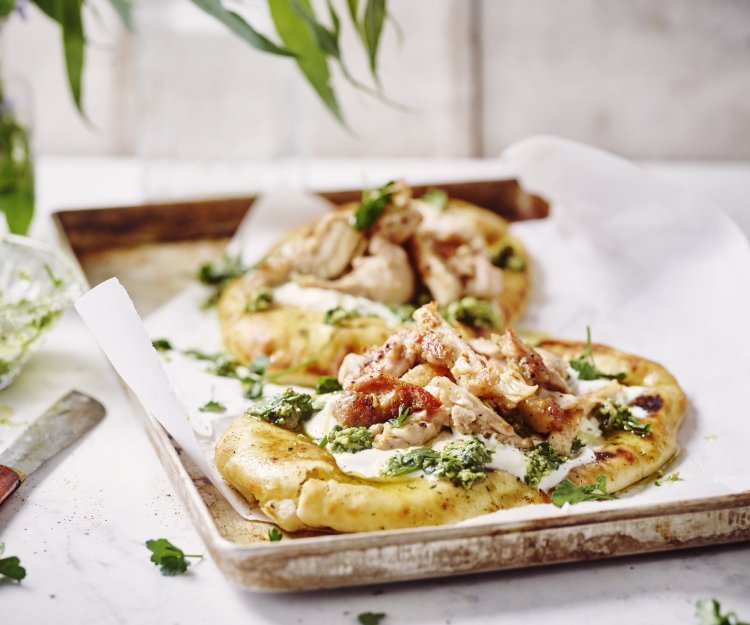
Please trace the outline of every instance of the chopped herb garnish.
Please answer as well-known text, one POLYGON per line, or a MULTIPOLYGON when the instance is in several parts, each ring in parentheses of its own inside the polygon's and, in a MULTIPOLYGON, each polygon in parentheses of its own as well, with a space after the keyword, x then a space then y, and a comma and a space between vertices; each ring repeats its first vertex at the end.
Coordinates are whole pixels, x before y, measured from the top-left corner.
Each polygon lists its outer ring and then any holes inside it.
MULTIPOLYGON (((26 577, 26 572, 25 568, 21 566, 19 557, 11 556, 10 557, 0 558, 0 577, 4 577, 19 582, 26 577)), ((4 553, 5 543, 0 543, 0 555, 4 553)))
POLYGON ((444 212, 448 207, 449 203, 449 199, 448 195, 444 190, 432 187, 428 189, 422 197, 422 201, 432 205, 444 212))
POLYGON ((340 391, 343 389, 336 376, 322 376, 317 380, 316 389, 317 394, 325 394, 340 391))
POLYGON ((413 320, 413 315, 417 308, 411 304, 406 303, 404 304, 399 304, 389 305, 390 310, 403 322, 408 322, 413 320))
POLYGON ((442 316, 449 321, 453 322, 457 322, 474 327, 488 329, 494 329, 502 327, 504 323, 503 314, 495 303, 469 296, 453 302, 449 304, 444 308, 440 310, 442 316))
POLYGON ((476 437, 468 439, 460 439, 447 444, 440 451, 425 447, 417 448, 391 457, 382 469, 381 474, 387 476, 399 476, 421 470, 425 473, 450 480, 455 485, 469 488, 478 482, 486 478, 485 465, 491 461, 492 453, 481 440, 476 437))
POLYGON ((526 263, 523 257, 515 250, 513 246, 509 244, 504 244, 491 258, 492 264, 502 269, 517 272, 524 272, 526 269, 526 263))
POLYGON ((247 270, 243 267, 239 256, 224 256, 223 258, 213 263, 208 263, 200 266, 197 273, 197 279, 205 285, 214 287, 214 292, 202 303, 201 307, 205 309, 214 306, 217 302, 222 292, 230 281, 245 274, 247 270))
POLYGON ((245 307, 245 312, 249 313, 263 311, 270 309, 273 305, 274 298, 272 289, 268 287, 260 287, 250 297, 245 307))
POLYGON ((544 441, 533 449, 525 453, 526 461, 526 470, 525 481, 528 485, 537 486, 543 477, 551 473, 560 467, 567 459, 566 457, 558 454, 552 447, 549 442, 544 441))
POLYGON ((750 625, 744 621, 740 621, 736 614, 732 611, 722 615, 720 603, 715 599, 700 599, 696 604, 696 615, 699 620, 699 625, 750 625))
POLYGON ((332 453, 354 453, 373 448, 373 435, 366 427, 356 427, 344 428, 339 425, 335 425, 327 434, 316 442, 320 447, 328 447, 332 453))
POLYGON ((221 413, 226 412, 226 407, 222 404, 212 399, 198 409, 202 412, 221 413))
POLYGON ((259 375, 264 375, 270 363, 269 357, 265 354, 261 353, 256 356, 248 367, 251 373, 259 375))
POLYGON ((160 539, 150 540, 146 542, 146 547, 152 552, 151 561, 160 568, 161 573, 166 576, 173 576, 185 573, 190 563, 186 558, 203 558, 203 555, 187 554, 166 539, 162 538, 160 539))
POLYGON ((397 415, 393 418, 389 419, 388 422, 392 427, 397 428, 401 427, 404 423, 407 418, 411 415, 411 407, 403 405, 399 406, 397 415))
POLYGON ((566 502, 572 505, 586 501, 612 499, 618 499, 616 495, 608 493, 606 486, 607 482, 607 477, 603 475, 599 475, 596 479, 596 483, 591 485, 577 486, 567 479, 560 483, 551 495, 552 503, 558 507, 562 507, 566 502))
POLYGON ((638 418, 633 416, 630 408, 626 405, 609 400, 605 400, 593 409, 592 415, 598 420, 603 433, 606 435, 618 430, 630 431, 641 436, 648 436, 651 432, 651 425, 638 418))
POLYGON ((681 479, 678 472, 674 472, 670 474, 655 481, 655 486, 659 487, 667 483, 681 481, 681 479))
POLYGON ((362 625, 379 625, 380 621, 387 615, 383 613, 364 612, 358 615, 358 622, 362 625))
POLYGON ((169 351, 173 349, 172 345, 170 341, 166 339, 157 339, 152 341, 152 346, 158 351, 169 351))
POLYGON ((573 441, 571 445, 571 455, 574 457, 578 455, 581 450, 585 447, 585 443, 579 438, 577 436, 573 441))
POLYGON ((326 311, 324 317, 324 323, 328 325, 337 326, 343 322, 352 319, 362 317, 361 313, 355 310, 347 310, 341 307, 336 307, 326 311))
POLYGON ((395 191, 395 182, 392 181, 377 189, 367 189, 363 190, 361 203, 354 212, 351 222, 354 228, 359 231, 364 231, 368 230, 372 227, 391 201, 395 191))
POLYGON ((282 540, 283 535, 278 529, 274 527, 269 530, 268 535, 268 540, 271 542, 277 542, 282 540))
POLYGON ((294 391, 291 387, 280 394, 258 403, 247 410, 247 414, 253 416, 262 421, 266 421, 290 430, 297 430, 300 426, 302 421, 309 419, 315 411, 311 395, 294 391))
POLYGON ((584 380, 607 379, 622 380, 626 378, 627 374, 623 372, 615 374, 606 374, 597 369, 594 363, 593 356, 590 327, 587 325, 587 338, 585 352, 580 357, 570 361, 570 366, 578 372, 579 379, 584 380))

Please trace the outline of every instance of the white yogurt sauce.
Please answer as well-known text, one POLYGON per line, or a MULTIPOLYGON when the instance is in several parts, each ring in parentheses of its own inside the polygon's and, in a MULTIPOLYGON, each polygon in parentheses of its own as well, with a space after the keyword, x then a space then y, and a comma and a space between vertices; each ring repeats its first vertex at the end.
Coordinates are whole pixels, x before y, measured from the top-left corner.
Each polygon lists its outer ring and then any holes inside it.
POLYGON ((364 315, 376 316, 382 319, 391 327, 401 325, 401 319, 390 310, 387 306, 364 297, 355 296, 332 290, 312 287, 302 287, 295 283, 290 282, 274 289, 274 301, 284 306, 294 306, 308 308, 324 312, 339 307, 348 311, 356 311, 364 315))
POLYGON ((564 480, 567 475, 573 468, 587 464, 595 461, 596 457, 594 451, 591 447, 585 447, 579 456, 569 460, 564 463, 556 470, 541 478, 538 487, 539 490, 547 492, 555 487, 564 480))

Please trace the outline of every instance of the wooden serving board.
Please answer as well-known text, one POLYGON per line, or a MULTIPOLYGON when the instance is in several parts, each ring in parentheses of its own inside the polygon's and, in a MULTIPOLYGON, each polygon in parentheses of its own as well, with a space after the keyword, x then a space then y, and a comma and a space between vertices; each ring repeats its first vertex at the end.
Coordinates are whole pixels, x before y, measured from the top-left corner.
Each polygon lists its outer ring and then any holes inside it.
MULTIPOLYGON (((750 540, 750 493, 678 503, 645 506, 634 510, 604 510, 582 515, 471 526, 451 526, 343 535, 303 534, 270 544, 267 537, 271 524, 241 518, 190 461, 155 419, 144 412, 136 398, 129 393, 133 405, 172 483, 217 564, 231 581, 247 589, 287 591, 337 587, 454 575, 602 558, 750 540)), ((189 285, 199 264, 216 259, 256 198, 250 197, 57 212, 52 216, 91 286, 116 275, 128 290, 142 316, 148 314, 189 285)), ((440 186, 452 196, 482 205, 512 220, 546 217, 548 208, 543 199, 525 193, 514 179, 416 186, 417 195, 430 186, 440 186)), ((320 193, 337 204, 359 199, 359 190, 320 193)))

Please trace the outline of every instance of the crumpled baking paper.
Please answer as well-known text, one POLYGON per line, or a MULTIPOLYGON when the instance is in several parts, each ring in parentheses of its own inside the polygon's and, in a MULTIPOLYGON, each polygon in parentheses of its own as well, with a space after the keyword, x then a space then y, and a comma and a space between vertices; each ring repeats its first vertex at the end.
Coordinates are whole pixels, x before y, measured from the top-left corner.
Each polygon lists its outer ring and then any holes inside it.
MULTIPOLYGON (((746 321, 750 307, 750 252, 747 239, 720 209, 657 180, 630 162, 599 150, 556 138, 535 137, 510 147, 497 162, 497 178, 517 177, 525 189, 545 197, 551 204, 550 218, 513 225, 534 259, 534 290, 529 309, 519 325, 562 337, 584 340, 586 326, 591 325, 594 340, 660 362, 675 374, 689 397, 690 406, 679 436, 680 452, 667 470, 679 472, 680 480, 657 487, 634 487, 616 501, 582 503, 573 507, 533 506, 495 512, 463 522, 468 525, 585 513, 596 509, 625 508, 749 491, 750 473, 744 466, 750 424, 744 414, 744 387, 750 376, 750 325, 746 321)), ((247 407, 238 382, 205 373, 205 364, 172 351, 166 359, 155 354, 122 287, 110 281, 92 290, 76 305, 117 370, 143 404, 162 424, 245 518, 265 518, 223 482, 212 463, 213 446, 228 422, 247 407), (217 417, 198 411, 211 398, 227 405, 227 412, 217 417)), ((249 264, 261 257, 288 229, 309 221, 329 208, 319 197, 278 190, 257 201, 229 247, 249 264)), ((220 352, 221 340, 215 310, 202 311, 200 304, 209 292, 197 283, 145 320, 150 338, 168 338, 176 348, 220 352)), ((269 386, 268 394, 281 389, 269 386)))

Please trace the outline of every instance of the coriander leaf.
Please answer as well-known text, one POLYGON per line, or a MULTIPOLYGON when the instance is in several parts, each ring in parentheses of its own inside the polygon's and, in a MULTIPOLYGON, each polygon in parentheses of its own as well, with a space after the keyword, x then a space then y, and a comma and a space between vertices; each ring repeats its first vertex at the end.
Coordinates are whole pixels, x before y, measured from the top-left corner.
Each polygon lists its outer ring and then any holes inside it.
MULTIPOLYGON (((0 576, 19 582, 26 577, 26 569, 20 565, 20 559, 15 556, 12 556, 0 559, 0 576)), ((4 543, 0 543, 0 556, 4 551, 4 543)))
POLYGON ((156 339, 152 341, 152 346, 158 351, 169 351, 173 349, 173 348, 169 340, 165 339, 156 339))
POLYGON ((242 380, 243 384, 246 388, 244 396, 249 399, 258 399, 262 397, 264 388, 264 383, 262 379, 248 377, 242 380))
POLYGON ((407 418, 411 415, 411 407, 403 405, 399 405, 397 416, 394 418, 388 420, 388 422, 392 427, 397 428, 402 426, 407 418))
POLYGON ((470 296, 450 303, 444 308, 440 310, 441 315, 447 320, 451 322, 457 322, 474 327, 488 329, 494 329, 502 327, 504 324, 503 314, 496 303, 470 296))
POLYGON ((226 412, 226 407, 222 404, 212 399, 198 409, 202 412, 221 413, 226 412))
POLYGON ((682 481, 679 476, 679 472, 674 472, 664 477, 655 481, 655 486, 659 487, 667 483, 679 481, 682 481))
POLYGON ((361 202, 355 211, 352 217, 351 222, 354 228, 359 231, 365 231, 371 229, 377 220, 391 201, 395 192, 395 181, 390 181, 381 187, 376 189, 363 189, 361 202))
POLYGON ((362 625, 379 625, 380 621, 387 615, 383 613, 364 612, 358 615, 358 622, 362 625))
POLYGON ((185 573, 190 563, 186 558, 203 558, 203 555, 187 554, 166 539, 162 538, 147 541, 146 546, 152 553, 151 560, 155 565, 159 566, 162 574, 166 576, 173 576, 185 573))
POLYGON ((250 313, 264 311, 273 307, 274 299, 273 290, 267 287, 261 287, 252 293, 245 306, 245 312, 250 313))
POLYGON ((570 366, 579 373, 579 379, 584 380, 607 379, 622 380, 626 378, 627 374, 623 372, 615 374, 607 374, 602 372, 597 369, 594 363, 593 356, 590 327, 587 325, 587 339, 584 354, 577 358, 570 361, 570 366))
POLYGON ((598 420, 603 433, 607 435, 617 430, 630 431, 642 436, 647 436, 651 434, 651 425, 638 418, 633 416, 629 407, 623 404, 609 400, 604 400, 593 409, 592 415, 598 420))
POLYGON ((269 530, 268 534, 268 538, 270 542, 277 542, 283 540, 283 534, 279 530, 279 529, 274 527, 269 530))
POLYGON ((607 480, 606 476, 601 475, 596 478, 596 484, 589 485, 577 486, 567 479, 560 483, 553 492, 551 498, 554 505, 561 508, 566 502, 572 505, 582 502, 587 501, 609 499, 618 499, 616 495, 608 493, 606 486, 607 480))
POLYGON ((492 264, 499 268, 520 273, 526 271, 526 263, 522 256, 517 252, 513 246, 509 244, 504 244, 497 252, 492 255, 491 260, 492 264))
POLYGON ((310 418, 315 411, 311 395, 297 392, 288 387, 284 392, 276 396, 257 403, 247 410, 247 414, 262 421, 266 421, 290 430, 297 430, 302 422, 310 418))
POLYGON ((256 356, 248 367, 251 372, 258 375, 264 375, 266 372, 269 365, 270 361, 267 355, 263 353, 261 353, 256 356))
POLYGON ((422 197, 422 201, 432 205, 439 209, 441 211, 445 211, 449 205, 449 199, 448 195, 444 190, 436 188, 429 188, 422 197))
POLYGON ((241 276, 247 271, 242 267, 240 256, 226 256, 213 263, 207 263, 200 266, 197 275, 198 280, 205 285, 221 287, 231 280, 241 276))
POLYGON ((316 389, 316 393, 321 394, 326 394, 343 390, 336 376, 322 376, 317 380, 316 389))
POLYGON ((733 611, 722 615, 720 603, 715 599, 700 599, 696 604, 696 615, 699 620, 699 625, 750 625, 746 622, 740 621, 733 611))
POLYGON ((543 477, 551 473, 560 467, 567 459, 567 458, 558 454, 552 447, 549 442, 544 441, 533 449, 525 453, 526 473, 524 479, 526 483, 531 486, 537 486, 543 477))
POLYGON ((324 315, 324 322, 326 325, 337 326, 348 320, 361 317, 361 313, 355 310, 347 310, 341 307, 336 307, 326 311, 324 315))

